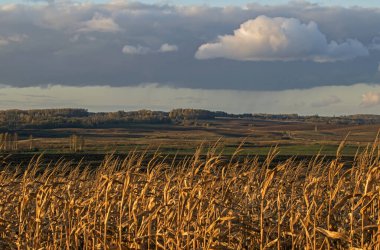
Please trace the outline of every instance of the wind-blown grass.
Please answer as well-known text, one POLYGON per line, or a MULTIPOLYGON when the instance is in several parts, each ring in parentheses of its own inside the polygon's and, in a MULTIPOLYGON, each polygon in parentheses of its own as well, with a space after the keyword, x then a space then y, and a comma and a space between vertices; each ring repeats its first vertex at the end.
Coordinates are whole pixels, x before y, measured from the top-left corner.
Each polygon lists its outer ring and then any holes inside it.
POLYGON ((376 142, 355 157, 354 162, 342 162, 340 155, 343 144, 338 150, 336 159, 328 161, 317 155, 310 161, 295 161, 292 157, 283 163, 273 163, 277 150, 273 149, 264 162, 259 162, 258 158, 252 157, 237 160, 239 149, 230 161, 226 162, 211 147, 206 158, 200 157, 200 150, 193 156, 183 161, 174 161, 170 164, 157 154, 149 159, 143 154, 132 153, 123 160, 110 156, 95 170, 82 165, 72 168, 69 163, 61 161, 43 167, 39 158, 32 160, 28 166, 6 167, 0 172, 0 249, 200 249, 380 249, 380 170, 379 146, 376 142))

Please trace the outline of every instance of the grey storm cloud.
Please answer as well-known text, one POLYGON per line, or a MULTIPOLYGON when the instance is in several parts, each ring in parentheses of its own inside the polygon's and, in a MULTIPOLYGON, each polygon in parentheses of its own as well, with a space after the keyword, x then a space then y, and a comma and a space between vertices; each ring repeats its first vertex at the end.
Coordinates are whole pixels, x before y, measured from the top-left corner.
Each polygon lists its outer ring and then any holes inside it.
POLYGON ((380 26, 380 9, 366 8, 325 7, 304 2, 272 6, 253 4, 242 7, 235 6, 223 7, 160 5, 118 1, 100 4, 90 3, 72 3, 60 0, 42 4, 4 4, 0 6, 0 84, 20 87, 56 84, 75 86, 103 85, 112 86, 133 86, 152 82, 167 86, 182 88, 256 90, 278 90, 315 87, 324 85, 349 85, 361 82, 379 83, 380 79, 378 72, 380 26), (257 22, 266 16, 265 25, 273 25, 272 33, 261 34, 264 39, 280 38, 269 47, 263 47, 257 40, 245 37, 256 30, 257 22), (278 31, 279 25, 292 26, 283 33, 278 31), (222 46, 222 50, 215 50, 214 46, 222 46))

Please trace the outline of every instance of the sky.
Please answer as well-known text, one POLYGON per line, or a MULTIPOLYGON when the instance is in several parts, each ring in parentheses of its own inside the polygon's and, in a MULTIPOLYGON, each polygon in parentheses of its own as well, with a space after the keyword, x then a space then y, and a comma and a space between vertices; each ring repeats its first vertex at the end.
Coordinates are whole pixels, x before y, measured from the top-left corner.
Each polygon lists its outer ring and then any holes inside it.
MULTIPOLYGON (((239 5, 244 5, 249 4, 253 2, 265 5, 271 5, 286 4, 290 2, 297 2, 297 0, 292 1, 286 0, 263 0, 259 1, 243 0, 233 0, 235 1, 227 0, 183 0, 179 1, 171 0, 141 0, 140 2, 144 3, 153 4, 166 4, 197 5, 224 6, 239 5)), ((326 5, 335 6, 333 5, 348 7, 354 6, 369 7, 376 7, 380 6, 379 1, 375 0, 318 0, 308 1, 308 2, 317 4, 322 5, 326 5)), ((0 0, 0 3, 4 4, 13 3, 26 3, 45 2, 49 2, 48 0, 12 0, 0 0)), ((105 3, 112 2, 109 0, 71 0, 71 2, 78 2, 105 3)), ((299 2, 303 0, 298 0, 299 2)), ((52 0, 50 2, 54 2, 52 0)))
MULTIPOLYGON (((142 2, 151 3, 169 3, 173 4, 177 2, 181 2, 181 4, 189 5, 194 4, 203 4, 215 6, 241 5, 245 5, 254 2, 249 0, 237 0, 233 1, 229 0, 197 0, 169 1, 146 0, 142 2)), ((322 5, 336 5, 343 6, 347 7, 352 6, 375 7, 380 5, 379 1, 375 0, 321 0, 315 1, 309 1, 307 2, 316 3, 322 5)), ((255 3, 259 3, 265 5, 287 4, 292 1, 285 0, 264 0, 260 1, 255 1, 255 3)), ((98 0, 97 2, 106 2, 103 0, 98 0)))
POLYGON ((154 0, 136 1, 114 0, 110 1, 28 0, 10 1, 0 0, 0 109, 26 108, 78 107, 96 111, 133 110, 147 108, 157 110, 169 110, 175 108, 199 108, 239 113, 289 113, 331 115, 341 115, 363 113, 380 114, 380 1, 374 1, 235 1, 219 0, 153 1, 154 0))

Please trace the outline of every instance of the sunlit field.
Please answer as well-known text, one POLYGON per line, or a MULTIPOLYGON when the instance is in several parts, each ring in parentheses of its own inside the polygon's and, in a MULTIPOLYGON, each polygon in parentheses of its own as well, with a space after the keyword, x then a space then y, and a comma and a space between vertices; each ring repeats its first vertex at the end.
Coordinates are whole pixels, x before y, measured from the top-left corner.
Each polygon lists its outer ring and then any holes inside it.
POLYGON ((16 167, 7 164, 7 158, 3 158, 3 168, 0 175, 0 249, 293 249, 378 249, 380 245, 380 191, 379 187, 380 175, 379 145, 377 141, 356 155, 353 162, 344 162, 341 157, 344 141, 337 151, 335 160, 328 160, 318 154, 310 160, 299 161, 293 158, 280 162, 273 162, 279 149, 274 147, 264 162, 255 157, 239 157, 240 147, 227 162, 218 152, 217 145, 209 148, 206 157, 200 157, 201 146, 193 156, 170 163, 159 152, 152 156, 132 151, 125 159, 110 155, 96 168, 90 167, 83 163, 73 168, 69 162, 62 161, 52 162, 46 167, 42 162, 43 156, 34 158, 29 164, 16 167))

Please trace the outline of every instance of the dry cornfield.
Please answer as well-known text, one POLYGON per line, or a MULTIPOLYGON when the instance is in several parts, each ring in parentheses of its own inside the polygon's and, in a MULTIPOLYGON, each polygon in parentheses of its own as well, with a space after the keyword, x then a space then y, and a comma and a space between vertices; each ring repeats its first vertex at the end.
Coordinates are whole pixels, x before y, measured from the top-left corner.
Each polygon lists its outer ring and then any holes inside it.
POLYGON ((108 156, 96 170, 81 164, 74 168, 68 162, 60 161, 43 166, 40 158, 33 159, 28 166, 11 167, 5 165, 0 174, 0 249, 380 249, 380 154, 378 140, 356 155, 353 162, 343 162, 340 155, 343 145, 338 150, 336 158, 328 161, 321 156, 315 156, 311 161, 301 161, 290 158, 286 161, 278 163, 273 162, 277 152, 275 147, 263 162, 254 157, 238 158, 239 148, 231 160, 225 161, 216 148, 211 147, 206 157, 200 157, 201 148, 189 159, 169 163, 157 153, 153 157, 134 152, 124 159, 108 156))

